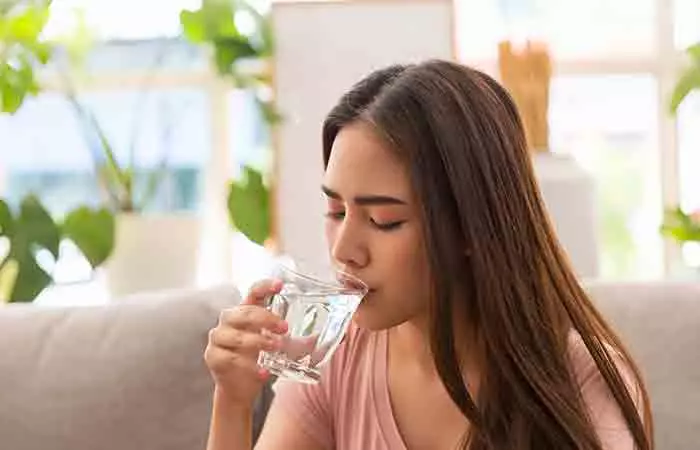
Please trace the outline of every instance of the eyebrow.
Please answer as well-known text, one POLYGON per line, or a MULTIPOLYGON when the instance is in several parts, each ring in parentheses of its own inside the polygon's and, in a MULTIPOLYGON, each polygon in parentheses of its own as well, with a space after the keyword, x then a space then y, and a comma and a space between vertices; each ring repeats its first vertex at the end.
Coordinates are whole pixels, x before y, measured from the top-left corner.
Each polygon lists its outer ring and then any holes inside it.
MULTIPOLYGON (((408 205, 405 201, 394 197, 383 195, 361 195, 353 198, 354 203, 365 206, 380 205, 408 205)), ((327 197, 342 201, 342 196, 326 186, 322 186, 322 190, 327 197)))

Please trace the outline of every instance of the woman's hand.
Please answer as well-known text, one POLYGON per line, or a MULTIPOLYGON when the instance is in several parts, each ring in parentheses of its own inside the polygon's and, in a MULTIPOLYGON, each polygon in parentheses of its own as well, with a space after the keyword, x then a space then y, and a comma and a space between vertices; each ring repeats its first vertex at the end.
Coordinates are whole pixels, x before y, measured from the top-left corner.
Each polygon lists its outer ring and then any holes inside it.
POLYGON ((207 365, 214 379, 217 391, 227 402, 231 402, 241 407, 251 407, 264 383, 269 377, 269 373, 257 364, 260 351, 275 351, 280 349, 282 344, 282 335, 287 332, 288 326, 281 318, 263 307, 266 299, 280 291, 282 285, 281 281, 267 280, 256 284, 242 303, 234 308, 225 310, 221 313, 218 325, 209 332, 209 340, 204 356, 207 365), (262 330, 267 330, 271 333, 262 334, 262 330))

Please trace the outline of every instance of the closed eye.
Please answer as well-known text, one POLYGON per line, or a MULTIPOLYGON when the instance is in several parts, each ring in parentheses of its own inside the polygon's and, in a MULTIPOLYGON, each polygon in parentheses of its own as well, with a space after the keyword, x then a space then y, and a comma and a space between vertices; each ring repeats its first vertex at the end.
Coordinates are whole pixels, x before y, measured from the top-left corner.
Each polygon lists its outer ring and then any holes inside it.
POLYGON ((328 218, 334 220, 340 220, 344 219, 345 215, 345 211, 338 211, 336 212, 328 212, 324 215, 328 218))
MULTIPOLYGON (((404 220, 388 222, 378 222, 370 218, 370 223, 377 229, 383 231, 390 231, 395 230, 401 227, 406 221, 404 220)), ((337 212, 330 211, 325 214, 325 217, 331 220, 336 221, 341 221, 345 219, 346 213, 345 211, 335 211, 337 212)))
POLYGON ((382 231, 391 231, 399 228, 406 222, 404 221, 396 221, 383 223, 379 223, 372 220, 372 224, 378 229, 382 231))

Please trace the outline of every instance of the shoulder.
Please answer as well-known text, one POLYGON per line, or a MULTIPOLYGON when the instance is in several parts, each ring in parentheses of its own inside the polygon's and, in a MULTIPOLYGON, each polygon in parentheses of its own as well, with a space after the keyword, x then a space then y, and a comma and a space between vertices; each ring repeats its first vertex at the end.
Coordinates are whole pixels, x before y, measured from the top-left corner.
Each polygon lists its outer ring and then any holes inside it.
MULTIPOLYGON (((585 344, 580 334, 574 330, 569 335, 568 354, 572 371, 582 391, 586 391, 588 389, 599 388, 598 383, 605 381, 594 359, 585 344)), ((610 355, 614 363, 633 399, 636 399, 639 395, 639 388, 638 383, 631 368, 624 358, 616 349, 609 345, 606 345, 606 350, 610 355)))
MULTIPOLYGON (((605 449, 634 449, 634 442, 628 426, 616 399, 581 337, 577 332, 572 332, 569 338, 569 356, 572 372, 578 384, 583 400, 593 424, 605 449)), ((610 355, 641 417, 644 417, 643 409, 644 405, 641 388, 632 369, 621 354, 609 344, 606 349, 610 355)))

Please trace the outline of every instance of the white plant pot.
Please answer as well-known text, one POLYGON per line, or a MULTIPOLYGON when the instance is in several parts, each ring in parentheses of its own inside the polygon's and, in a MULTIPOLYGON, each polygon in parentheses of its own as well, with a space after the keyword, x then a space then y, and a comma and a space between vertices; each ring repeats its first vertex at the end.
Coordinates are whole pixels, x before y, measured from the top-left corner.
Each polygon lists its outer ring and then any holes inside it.
POLYGON ((117 218, 114 252, 105 265, 108 287, 112 297, 117 298, 138 292, 192 287, 195 283, 200 240, 201 222, 195 215, 181 214, 143 214, 120 214, 117 218))

